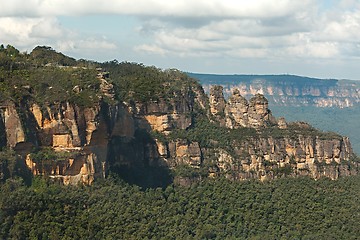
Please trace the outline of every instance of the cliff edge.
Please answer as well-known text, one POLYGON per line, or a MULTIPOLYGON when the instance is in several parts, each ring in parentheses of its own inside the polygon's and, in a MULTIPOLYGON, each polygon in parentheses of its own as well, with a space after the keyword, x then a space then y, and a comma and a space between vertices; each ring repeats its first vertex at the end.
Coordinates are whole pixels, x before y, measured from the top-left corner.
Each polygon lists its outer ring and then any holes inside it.
POLYGON ((262 94, 257 94, 248 100, 236 88, 228 100, 224 99, 222 86, 213 86, 208 97, 199 83, 178 70, 161 70, 154 67, 146 67, 140 64, 112 62, 99 63, 64 61, 69 66, 56 64, 44 60, 41 66, 31 63, 39 51, 59 54, 48 48, 37 48, 29 55, 18 53, 18 60, 10 69, 2 68, 0 106, 0 146, 3 150, 1 154, 0 179, 4 180, 17 172, 10 168, 15 162, 33 175, 41 175, 66 184, 91 184, 96 178, 105 178, 109 171, 123 174, 130 180, 147 182, 151 185, 163 185, 173 180, 180 184, 187 184, 191 181, 205 177, 217 177, 224 176, 232 180, 251 179, 267 180, 286 176, 309 176, 313 178, 328 177, 332 179, 357 174, 359 170, 359 162, 352 150, 349 139, 334 133, 326 133, 317 130, 305 123, 289 123, 283 118, 275 118, 268 107, 268 101, 262 94), (22 58, 28 65, 18 64, 22 58))

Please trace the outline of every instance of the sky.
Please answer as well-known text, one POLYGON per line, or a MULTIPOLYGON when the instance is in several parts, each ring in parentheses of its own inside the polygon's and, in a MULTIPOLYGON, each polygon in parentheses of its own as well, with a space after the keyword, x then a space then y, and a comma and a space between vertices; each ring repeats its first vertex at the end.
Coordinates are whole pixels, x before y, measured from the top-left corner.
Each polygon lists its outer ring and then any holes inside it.
POLYGON ((36 46, 49 46, 56 50, 78 59, 82 58, 98 61, 109 61, 113 60, 143 63, 161 68, 176 68, 182 71, 202 73, 233 74, 293 74, 312 77, 360 80, 360 0, 141 0, 0 0, 0 43, 13 45, 20 50, 30 52, 36 46))

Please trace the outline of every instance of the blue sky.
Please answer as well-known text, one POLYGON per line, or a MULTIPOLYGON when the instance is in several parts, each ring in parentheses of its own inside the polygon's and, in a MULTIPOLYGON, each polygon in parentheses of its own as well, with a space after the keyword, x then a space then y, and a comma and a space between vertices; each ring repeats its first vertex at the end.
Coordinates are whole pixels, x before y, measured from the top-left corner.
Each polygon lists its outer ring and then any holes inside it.
POLYGON ((158 0, 71 0, 12 0, 3 2, 0 11, 0 43, 13 45, 23 51, 31 51, 36 45, 46 45, 73 57, 103 61, 116 59, 120 61, 133 61, 164 68, 177 68, 184 71, 208 73, 249 74, 280 74, 284 73, 326 78, 360 79, 359 63, 360 59, 360 0, 250 0, 174 0, 170 1, 158 0))

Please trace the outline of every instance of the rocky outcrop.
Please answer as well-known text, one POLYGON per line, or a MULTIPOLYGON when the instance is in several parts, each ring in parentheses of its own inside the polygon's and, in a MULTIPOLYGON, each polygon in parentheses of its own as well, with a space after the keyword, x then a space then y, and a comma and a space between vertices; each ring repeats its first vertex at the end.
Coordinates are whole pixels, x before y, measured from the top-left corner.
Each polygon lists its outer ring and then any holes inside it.
MULTIPOLYGON (((239 90, 235 89, 230 97, 221 106, 225 105, 224 116, 226 120, 226 127, 242 129, 253 128, 257 130, 258 134, 243 139, 239 142, 233 141, 230 148, 219 148, 214 146, 215 151, 210 155, 215 156, 215 160, 212 160, 216 167, 211 169, 211 176, 217 175, 220 172, 226 173, 230 179, 246 179, 250 178, 263 179, 272 179, 280 176, 289 175, 293 176, 302 175, 308 175, 314 178, 319 178, 324 176, 336 179, 340 176, 356 174, 358 168, 358 164, 350 161, 353 156, 353 152, 348 138, 344 137, 327 135, 326 137, 322 136, 321 132, 316 132, 309 124, 301 122, 297 123, 292 123, 290 127, 292 130, 288 132, 289 125, 284 118, 275 119, 268 108, 268 101, 263 95, 257 94, 248 101, 241 95, 239 90), (271 135, 263 134, 263 130, 271 128, 271 135)), ((210 89, 210 94, 214 95, 214 91, 223 100, 222 94, 218 92, 223 88, 216 86, 210 89)), ((218 110, 210 113, 222 112, 218 107, 217 101, 210 102, 210 108, 218 110), (212 103, 216 104, 211 108, 212 103)))
POLYGON ((357 173, 358 164, 349 162, 352 156, 352 151, 349 147, 349 142, 348 138, 336 139, 319 139, 319 137, 308 137, 300 135, 296 139, 287 137, 275 139, 271 137, 267 138, 250 138, 242 142, 233 142, 234 152, 231 154, 222 149, 217 149, 215 154, 217 166, 220 172, 228 173, 231 172, 228 177, 235 179, 244 179, 248 178, 263 179, 272 179, 278 177, 282 177, 286 175, 291 176, 308 175, 314 178, 327 177, 332 179, 336 179, 340 176, 344 176, 353 175, 357 173))
POLYGON ((239 89, 241 95, 247 98, 257 94, 264 94, 273 106, 305 106, 328 107, 336 107, 343 108, 355 106, 360 103, 360 86, 357 81, 326 79, 319 79, 288 75, 231 75, 225 76, 194 74, 189 74, 202 80, 205 91, 209 93, 212 86, 221 84, 224 89, 224 94, 226 99, 230 96, 235 89, 239 89), (222 85, 225 81, 227 83, 222 85))
MULTIPOLYGON (((68 102, 52 104, 42 106, 34 103, 29 106, 26 105, 16 108, 14 103, 7 103, 6 107, 1 109, 1 114, 3 117, 3 123, 6 136, 4 142, 7 147, 13 148, 21 154, 31 151, 37 147, 40 152, 42 148, 51 148, 58 152, 73 152, 78 157, 58 161, 55 159, 46 159, 41 163, 34 162, 28 154, 23 155, 26 163, 28 167, 34 175, 45 175, 51 178, 61 179, 64 184, 76 184, 80 182, 87 184, 91 184, 95 177, 104 175, 106 170, 106 159, 98 159, 96 151, 89 153, 87 150, 101 147, 91 143, 93 138, 92 135, 98 129, 100 105, 82 109, 68 102), (23 116, 20 119, 19 115, 23 116)), ((102 151, 106 151, 107 143, 103 147, 102 151)), ((106 153, 101 155, 107 155, 106 153)))
POLYGON ((96 177, 105 177, 105 162, 99 162, 96 155, 92 153, 88 154, 79 153, 75 158, 71 158, 64 160, 60 161, 56 159, 50 159, 40 162, 36 162, 32 159, 30 154, 27 155, 25 161, 28 168, 29 168, 33 175, 37 175, 46 176, 62 183, 65 185, 76 185, 80 183, 88 185, 92 184, 92 183, 96 177))
POLYGON ((264 96, 260 94, 256 94, 255 96, 250 99, 249 104, 248 116, 249 120, 249 126, 255 128, 266 127, 276 123, 276 119, 272 116, 271 112, 268 108, 268 101, 264 96))
POLYGON ((286 129, 287 127, 287 123, 284 117, 280 117, 277 122, 278 124, 279 129, 286 129))
POLYGON ((221 86, 215 86, 210 89, 209 99, 210 111, 210 112, 217 122, 219 122, 220 126, 224 126, 226 124, 225 115, 225 110, 226 104, 223 93, 223 87, 221 86))
POLYGON ((199 143, 197 142, 189 142, 185 140, 181 139, 180 139, 173 141, 168 144, 168 150, 169 154, 166 160, 168 162, 169 166, 174 167, 181 165, 188 165, 197 168, 199 168, 202 162, 202 155, 199 143))
MULTIPOLYGON (((90 184, 98 177, 105 177, 107 171, 111 166, 116 169, 124 167, 141 168, 152 166, 166 166, 175 167, 179 165, 190 165, 199 169, 202 161, 200 145, 196 142, 191 142, 181 139, 167 143, 162 147, 159 141, 150 135, 152 131, 165 136, 175 131, 188 129, 193 123, 192 115, 194 108, 203 109, 207 108, 207 98, 202 88, 198 85, 184 87, 173 93, 169 92, 169 99, 161 98, 145 102, 136 102, 131 100, 127 102, 109 104, 109 100, 114 102, 113 88, 102 71, 98 75, 102 96, 97 103, 90 107, 82 107, 69 102, 61 102, 41 104, 32 101, 21 103, 21 106, 17 106, 13 103, 3 104, 0 111, 2 118, 0 129, 3 138, 0 142, 3 146, 13 148, 21 154, 29 170, 35 175, 43 175, 66 184, 90 184), (40 153, 46 149, 52 149, 55 155, 49 157, 45 154, 40 153), (41 160, 32 159, 33 154, 40 154, 41 160), (57 159, 56 154, 62 154, 61 160, 57 159)), ((72 91, 82 91, 75 87, 72 91)))
POLYGON ((100 68, 99 67, 97 77, 100 82, 100 90, 103 94, 103 96, 107 97, 109 100, 114 101, 115 94, 113 85, 112 84, 108 82, 107 78, 109 77, 109 73, 107 72, 102 72, 104 71, 100 68))
MULTIPOLYGON (((3 137, 0 142, 4 146, 15 149, 22 156, 26 165, 33 175, 42 175, 66 184, 90 184, 97 178, 104 178, 109 168, 120 169, 158 167, 176 168, 186 166, 190 169, 205 171, 212 177, 223 175, 234 180, 254 178, 263 180, 286 176, 300 176, 307 175, 317 179, 324 176, 334 179, 343 176, 358 174, 359 164, 350 160, 354 157, 349 139, 338 135, 327 135, 316 130, 306 123, 288 123, 282 118, 276 120, 268 108, 268 101, 263 95, 257 94, 248 100, 242 96, 240 90, 235 90, 227 102, 224 98, 221 87, 213 87, 208 100, 201 88, 195 87, 183 89, 167 99, 161 98, 145 102, 137 102, 131 101, 113 104, 109 104, 102 100, 90 107, 80 107, 69 102, 40 104, 30 102, 17 106, 11 102, 3 105, 0 111, 1 115, 0 130, 3 137), (205 132, 198 132, 194 116, 200 112, 211 124, 227 131, 221 131, 225 136, 210 136, 204 141, 205 132), (61 158, 42 155, 42 160, 32 157, 44 149, 51 149, 55 155, 60 153, 61 158), (190 138, 179 133, 194 132, 190 138), (225 145, 220 138, 228 137, 225 145)), ((189 181, 184 178, 177 178, 177 181, 189 181)))
POLYGON ((6 102, 2 107, 0 110, 0 114, 3 120, 4 131, 6 132, 0 133, 6 136, 6 145, 9 147, 15 147, 17 144, 25 141, 25 136, 24 129, 21 122, 19 115, 17 111, 14 103, 10 102, 6 102))
POLYGON ((180 129, 184 130, 190 127, 192 123, 191 114, 196 104, 200 106, 200 107, 206 104, 204 97, 205 93, 198 90, 193 92, 192 89, 183 89, 183 90, 166 99, 161 98, 157 100, 150 101, 145 103, 141 102, 137 102, 130 105, 130 110, 136 119, 140 128, 146 128, 149 130, 156 131, 168 135, 174 130, 180 129))
POLYGON ((226 103, 222 93, 223 88, 220 86, 215 86, 210 89, 210 112, 220 123, 221 126, 224 120, 225 122, 225 126, 229 128, 249 127, 258 129, 259 128, 266 127, 272 125, 277 124, 276 119, 272 116, 271 112, 268 108, 268 102, 266 98, 262 95, 258 94, 253 97, 248 101, 244 97, 240 95, 240 91, 237 89, 234 90, 232 95, 226 103))
POLYGON ((225 104, 225 100, 223 94, 223 87, 221 86, 215 86, 210 89, 209 99, 210 107, 210 111, 212 115, 220 115, 224 114, 225 104))
POLYGON ((242 96, 240 94, 239 90, 235 89, 232 95, 229 99, 226 106, 226 126, 230 128, 245 127, 249 127, 249 118, 248 114, 249 110, 249 104, 247 100, 242 96))

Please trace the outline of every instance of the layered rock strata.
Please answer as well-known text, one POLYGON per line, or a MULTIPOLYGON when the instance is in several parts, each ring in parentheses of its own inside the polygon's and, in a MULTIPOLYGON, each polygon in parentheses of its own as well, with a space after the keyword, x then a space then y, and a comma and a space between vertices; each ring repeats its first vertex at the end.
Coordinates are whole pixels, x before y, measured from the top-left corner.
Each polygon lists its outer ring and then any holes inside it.
MULTIPOLYGON (((195 87, 191 89, 185 89, 173 97, 145 102, 126 102, 110 105, 100 100, 98 104, 87 108, 82 108, 68 102, 40 105, 32 102, 17 107, 15 103, 8 102, 0 108, 1 121, 0 130, 3 137, 0 143, 3 147, 13 148, 21 155, 29 170, 35 175, 43 175, 67 184, 90 184, 97 178, 105 178, 107 170, 113 166, 143 168, 150 166, 159 166, 173 168, 186 165, 193 169, 206 169, 211 177, 225 174, 230 179, 271 179, 287 175, 292 176, 307 175, 317 179, 324 176, 336 179, 341 176, 356 174, 359 168, 358 163, 350 161, 354 155, 348 138, 337 135, 325 137, 305 123, 289 124, 283 118, 275 119, 268 108, 268 100, 262 95, 258 94, 248 100, 241 96, 240 91, 235 90, 227 102, 224 98, 221 86, 212 89, 208 100, 201 88, 195 87), (233 139, 228 145, 221 145, 217 139, 210 139, 211 145, 204 146, 199 142, 180 137, 174 137, 174 133, 195 128, 193 114, 199 114, 195 111, 203 111, 215 125, 228 131, 253 129, 255 134, 233 139), (51 148, 56 154, 61 153, 68 157, 57 159, 48 158, 38 162, 31 153, 34 149, 51 148)), ((111 98, 110 84, 106 90, 111 98)))

